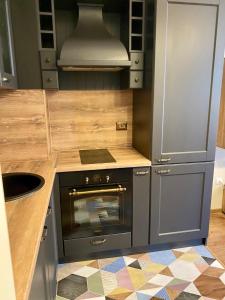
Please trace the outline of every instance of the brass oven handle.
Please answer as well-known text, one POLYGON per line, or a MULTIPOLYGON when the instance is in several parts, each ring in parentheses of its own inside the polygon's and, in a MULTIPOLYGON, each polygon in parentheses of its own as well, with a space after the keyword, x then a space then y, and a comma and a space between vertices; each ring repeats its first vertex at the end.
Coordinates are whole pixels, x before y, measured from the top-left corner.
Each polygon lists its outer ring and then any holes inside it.
POLYGON ((107 240, 106 239, 102 239, 100 240, 91 240, 90 242, 92 246, 98 246, 103 244, 106 243, 107 240))
POLYGON ((99 193, 105 194, 107 193, 116 192, 120 193, 121 192, 125 192, 127 190, 126 187, 123 187, 120 185, 116 188, 101 189, 95 190, 78 191, 74 189, 72 193, 71 191, 69 194, 69 196, 78 196, 94 194, 99 193))

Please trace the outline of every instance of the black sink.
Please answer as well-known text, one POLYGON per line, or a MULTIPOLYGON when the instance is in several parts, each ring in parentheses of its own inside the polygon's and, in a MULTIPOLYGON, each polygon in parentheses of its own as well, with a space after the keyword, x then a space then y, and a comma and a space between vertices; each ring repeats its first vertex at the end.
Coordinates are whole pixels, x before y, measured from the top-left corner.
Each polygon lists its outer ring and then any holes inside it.
POLYGON ((7 202, 8 201, 15 200, 22 197, 26 196, 40 189, 44 185, 45 181, 43 177, 39 175, 30 173, 6 173, 2 175, 4 192, 5 196, 5 201, 7 202))

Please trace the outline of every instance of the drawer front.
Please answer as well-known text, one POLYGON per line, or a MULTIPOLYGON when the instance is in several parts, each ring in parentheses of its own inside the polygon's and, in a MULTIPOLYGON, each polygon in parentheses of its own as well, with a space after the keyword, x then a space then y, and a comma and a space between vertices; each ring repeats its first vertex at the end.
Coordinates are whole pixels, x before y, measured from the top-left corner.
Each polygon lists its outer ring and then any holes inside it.
POLYGON ((54 51, 40 51, 41 67, 44 70, 52 70, 57 69, 56 64, 56 52, 54 51))
POLYGON ((64 240, 64 246, 65 256, 68 257, 85 256, 83 255, 93 254, 97 252, 115 250, 130 248, 131 248, 131 234, 132 233, 128 232, 127 233, 113 234, 109 235, 105 235, 94 237, 84 238, 69 240, 64 240))
POLYGON ((143 71, 131 71, 130 74, 130 88, 142 88, 143 86, 143 71))
POLYGON ((134 52, 131 52, 130 56, 131 62, 131 70, 143 70, 144 64, 144 54, 142 52, 138 53, 134 52))
POLYGON ((59 88, 58 79, 58 72, 56 71, 42 71, 42 77, 43 85, 43 89, 57 89, 59 88))

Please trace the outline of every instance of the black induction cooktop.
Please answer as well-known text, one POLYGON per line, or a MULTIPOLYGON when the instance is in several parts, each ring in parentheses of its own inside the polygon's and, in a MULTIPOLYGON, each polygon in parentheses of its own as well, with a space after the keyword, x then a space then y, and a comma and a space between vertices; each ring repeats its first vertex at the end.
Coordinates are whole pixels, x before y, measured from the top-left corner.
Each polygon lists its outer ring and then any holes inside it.
POLYGON ((92 150, 79 150, 80 157, 82 165, 83 164, 89 164, 106 163, 111 163, 116 162, 116 161, 107 149, 94 149, 92 150))

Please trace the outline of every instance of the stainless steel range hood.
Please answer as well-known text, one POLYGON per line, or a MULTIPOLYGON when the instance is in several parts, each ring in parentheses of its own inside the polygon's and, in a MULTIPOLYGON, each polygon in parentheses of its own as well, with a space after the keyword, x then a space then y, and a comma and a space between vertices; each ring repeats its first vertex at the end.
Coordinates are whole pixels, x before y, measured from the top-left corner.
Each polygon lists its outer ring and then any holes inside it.
POLYGON ((65 71, 118 71, 131 65, 126 48, 119 40, 111 35, 107 30, 104 24, 102 11, 103 5, 83 4, 79 3, 79 13, 77 26, 73 34, 64 42, 58 62, 58 66, 62 68, 65 71))

